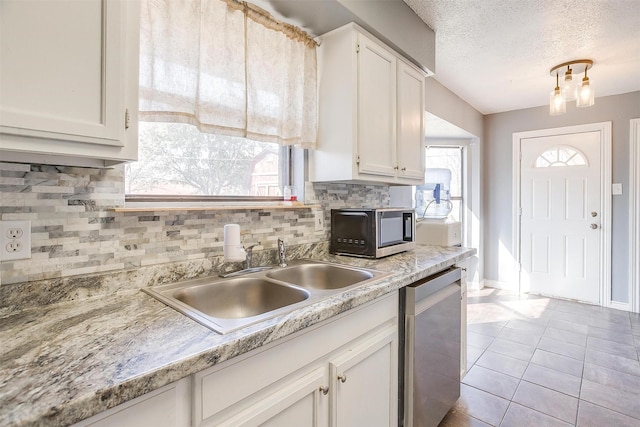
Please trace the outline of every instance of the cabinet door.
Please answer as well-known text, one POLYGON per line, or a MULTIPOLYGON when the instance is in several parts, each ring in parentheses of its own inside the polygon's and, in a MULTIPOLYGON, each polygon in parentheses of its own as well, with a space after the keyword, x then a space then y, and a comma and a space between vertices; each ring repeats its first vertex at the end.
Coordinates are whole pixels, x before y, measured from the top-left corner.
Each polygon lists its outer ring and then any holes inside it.
POLYGON ((396 156, 396 57, 390 52, 359 33, 358 36, 358 52, 357 115, 357 139, 358 169, 360 173, 390 176, 395 176, 397 167, 396 156))
POLYGON ((187 427, 191 425, 191 406, 190 379, 186 378, 122 404, 102 413, 73 425, 72 427, 120 427, 125 426, 148 427, 187 427))
POLYGON ((123 5, 121 1, 90 0, 84 1, 59 0, 54 2, 41 0, 31 1, 3 0, 0 6, 0 54, 2 58, 0 122, 2 133, 89 142, 101 144, 122 146, 124 126, 122 55, 123 5))
POLYGON ((395 426, 397 422, 397 405, 398 401, 397 386, 397 329, 392 327, 384 330, 352 349, 347 351, 330 363, 331 401, 330 419, 332 427, 366 426, 370 427, 381 426, 395 426))
POLYGON ((275 386, 271 389, 265 398, 258 399, 255 403, 236 415, 216 425, 220 427, 249 427, 253 426, 274 427, 292 426, 299 427, 323 427, 327 425, 328 411, 328 388, 327 369, 323 367, 314 370, 301 378, 283 386, 275 386))
POLYGON ((410 66, 402 61, 398 61, 398 96, 397 100, 398 118, 398 127, 397 144, 399 173, 399 177, 414 178, 424 182, 425 172, 425 135, 424 131, 425 95, 425 77, 423 73, 410 66))

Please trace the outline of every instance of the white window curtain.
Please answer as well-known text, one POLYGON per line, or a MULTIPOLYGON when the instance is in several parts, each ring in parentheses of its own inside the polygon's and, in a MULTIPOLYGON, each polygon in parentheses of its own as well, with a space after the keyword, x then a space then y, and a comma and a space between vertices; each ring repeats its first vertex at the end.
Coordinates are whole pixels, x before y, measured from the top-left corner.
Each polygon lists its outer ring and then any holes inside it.
POLYGON ((141 11, 140 95, 140 120, 147 121, 180 122, 194 124, 203 132, 240 136, 259 141, 314 148, 317 135, 316 42, 298 28, 277 21, 266 12, 250 4, 233 0, 144 0, 141 11))

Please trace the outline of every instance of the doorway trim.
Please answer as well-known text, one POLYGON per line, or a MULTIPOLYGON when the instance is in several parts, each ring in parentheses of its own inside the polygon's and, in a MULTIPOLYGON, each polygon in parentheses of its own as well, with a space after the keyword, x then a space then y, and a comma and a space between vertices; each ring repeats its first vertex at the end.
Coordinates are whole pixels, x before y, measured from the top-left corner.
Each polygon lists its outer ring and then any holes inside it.
POLYGON ((640 185, 638 184, 640 181, 640 118, 630 119, 630 158, 629 205, 630 209, 629 216, 630 243, 629 248, 629 265, 630 269, 629 298, 632 312, 640 313, 640 251, 637 246, 640 245, 640 185))
POLYGON ((513 270, 513 276, 520 293, 527 291, 523 289, 520 277, 521 267, 521 232, 520 219, 522 212, 520 198, 521 188, 521 140, 540 137, 556 136, 575 133, 594 132, 600 132, 601 170, 601 176, 602 228, 604 232, 600 243, 600 306, 628 309, 620 307, 621 303, 611 302, 611 183, 612 179, 611 162, 611 122, 601 122, 588 124, 513 133, 512 157, 513 173, 512 204, 512 252, 514 261, 513 270))

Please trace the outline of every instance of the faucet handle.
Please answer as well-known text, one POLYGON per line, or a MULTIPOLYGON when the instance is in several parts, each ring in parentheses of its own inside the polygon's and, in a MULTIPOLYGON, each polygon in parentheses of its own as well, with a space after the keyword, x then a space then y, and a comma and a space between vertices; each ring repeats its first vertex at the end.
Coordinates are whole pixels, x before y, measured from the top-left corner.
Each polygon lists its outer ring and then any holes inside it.
POLYGON ((287 266, 286 259, 286 250, 285 245, 283 239, 279 238, 278 241, 278 245, 279 265, 281 267, 285 267, 287 266))
POLYGON ((252 249, 256 246, 260 245, 261 243, 262 242, 257 242, 257 243, 244 248, 245 252, 246 252, 245 267, 247 269, 252 268, 252 249))
POLYGON ((246 251, 250 253, 254 247, 260 245, 261 243, 262 242, 258 242, 255 244, 251 245, 247 247, 242 246, 245 250, 246 251))

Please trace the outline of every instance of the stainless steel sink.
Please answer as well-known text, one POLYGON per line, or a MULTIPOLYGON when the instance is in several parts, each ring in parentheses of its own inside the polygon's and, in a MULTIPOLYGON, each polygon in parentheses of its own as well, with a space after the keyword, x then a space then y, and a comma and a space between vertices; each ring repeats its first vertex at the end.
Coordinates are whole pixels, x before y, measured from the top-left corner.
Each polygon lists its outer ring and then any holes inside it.
POLYGON ((374 274, 370 271, 345 267, 329 264, 303 264, 267 272, 267 277, 310 289, 340 289, 373 278, 374 274))
POLYGON ((236 319, 254 316, 275 310, 279 308, 300 302, 309 298, 309 293, 304 290, 267 281, 259 278, 235 278, 213 283, 187 287, 179 290, 172 294, 174 298, 191 307, 209 316, 225 319, 236 319))
POLYGON ((310 261, 294 261, 291 266, 253 273, 241 277, 225 278, 206 278, 190 280, 172 284, 156 286, 141 290, 218 333, 225 334, 317 302, 345 290, 388 275, 388 273, 371 270, 310 261))

